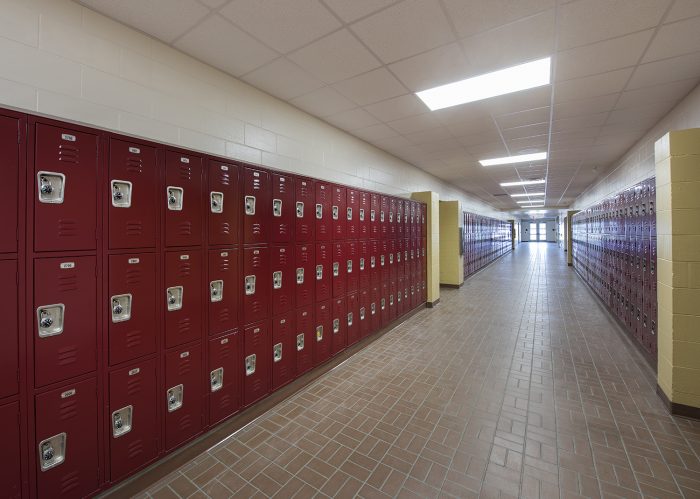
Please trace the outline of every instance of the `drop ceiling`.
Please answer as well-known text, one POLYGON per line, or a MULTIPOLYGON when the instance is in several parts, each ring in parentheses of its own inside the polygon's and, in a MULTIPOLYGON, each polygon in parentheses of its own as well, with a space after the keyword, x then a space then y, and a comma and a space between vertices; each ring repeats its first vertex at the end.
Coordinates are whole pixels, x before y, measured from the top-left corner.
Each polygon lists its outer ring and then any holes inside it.
POLYGON ((546 207, 566 207, 604 170, 620 157, 700 81, 700 0, 171 0, 80 0, 81 4, 146 33, 334 125, 504 210, 519 207, 508 194, 528 192, 522 187, 502 189, 499 182, 546 177, 546 207), (414 92, 547 56, 553 57, 553 80, 551 85, 432 112, 415 96, 414 92), (481 167, 478 160, 547 150, 549 160, 509 166, 481 167))

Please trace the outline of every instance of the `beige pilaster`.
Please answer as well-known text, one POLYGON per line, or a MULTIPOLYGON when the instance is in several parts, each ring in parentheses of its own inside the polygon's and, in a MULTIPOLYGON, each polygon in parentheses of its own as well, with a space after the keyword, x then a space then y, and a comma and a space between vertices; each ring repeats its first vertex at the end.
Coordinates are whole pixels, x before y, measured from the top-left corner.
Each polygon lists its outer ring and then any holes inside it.
POLYGON ((412 199, 422 202, 427 203, 427 252, 426 256, 427 260, 427 302, 429 306, 438 302, 440 297, 440 283, 439 278, 440 272, 439 257, 440 245, 439 236, 440 232, 439 219, 439 197, 437 193, 430 191, 412 193, 412 199))
POLYGON ((461 206, 459 201, 441 201, 439 208, 439 224, 440 228, 439 232, 440 244, 440 284, 451 286, 459 286, 463 284, 464 280, 464 268, 463 257, 460 253, 460 231, 463 230, 463 224, 461 206))

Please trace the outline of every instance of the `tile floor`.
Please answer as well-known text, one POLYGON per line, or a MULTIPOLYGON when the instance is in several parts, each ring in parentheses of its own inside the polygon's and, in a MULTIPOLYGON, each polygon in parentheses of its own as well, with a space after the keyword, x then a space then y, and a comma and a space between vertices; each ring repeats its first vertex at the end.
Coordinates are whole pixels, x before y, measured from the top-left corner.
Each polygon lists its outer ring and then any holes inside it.
POLYGON ((467 281, 460 290, 442 290, 440 306, 424 310, 265 415, 143 492, 140 497, 418 497, 625 497, 700 497, 700 423, 669 416, 655 393, 655 375, 573 271, 565 265, 564 254, 554 244, 527 243, 467 281))

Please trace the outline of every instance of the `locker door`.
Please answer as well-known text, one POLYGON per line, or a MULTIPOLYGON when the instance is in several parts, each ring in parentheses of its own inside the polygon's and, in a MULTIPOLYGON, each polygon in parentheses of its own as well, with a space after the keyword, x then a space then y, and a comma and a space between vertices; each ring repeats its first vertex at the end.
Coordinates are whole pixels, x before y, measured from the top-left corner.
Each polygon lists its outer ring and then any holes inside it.
POLYGON ((155 352, 158 330, 155 311, 157 307, 156 294, 156 255, 152 253, 139 253, 137 254, 113 255, 108 256, 108 295, 106 299, 108 322, 109 364, 116 365, 155 352))
POLYGON ((109 373, 109 411, 105 416, 109 422, 110 478, 112 482, 117 481, 156 458, 159 450, 158 437, 160 431, 156 405, 158 400, 156 383, 157 377, 156 360, 147 360, 109 373))
POLYGON ((347 201, 346 199, 347 195, 346 188, 338 185, 332 185, 332 201, 331 212, 333 232, 333 240, 344 240, 347 236, 347 201))
POLYGON ((34 249, 39 251, 87 250, 96 248, 96 217, 97 209, 96 184, 98 145, 98 137, 94 135, 44 124, 36 124, 34 179, 34 249))
POLYGON ((347 188, 346 201, 347 236, 348 239, 356 239, 360 236, 359 223, 359 208, 360 204, 359 191, 351 188, 347 188))
POLYGON ((403 273, 404 277, 410 277, 411 268, 410 263, 410 253, 411 239, 404 239, 403 242, 402 253, 403 269, 403 273))
POLYGON ((394 320, 398 317, 398 306, 396 298, 397 292, 397 282, 392 280, 389 285, 389 296, 388 300, 389 308, 389 318, 390 322, 394 320))
POLYGON ((34 336, 35 386, 42 386, 92 371, 96 369, 96 270, 95 256, 36 259, 34 263, 34 336))
POLYGON ((36 396, 36 439, 33 451, 37 468, 37 497, 65 498, 86 497, 98 489, 98 438, 97 387, 95 379, 89 379, 78 383, 70 385, 36 396))
POLYGON ((333 244, 332 273, 332 291, 333 297, 341 297, 346 293, 346 289, 347 269, 346 271, 347 262, 345 252, 345 243, 337 242, 333 244))
POLYGON ((380 196, 380 203, 379 220, 380 224, 379 228, 380 232, 380 238, 385 239, 389 238, 389 215, 390 211, 389 198, 386 196, 380 196))
POLYGON ((345 297, 334 298, 332 302, 331 329, 332 327, 331 355, 335 355, 345 349, 348 343, 347 309, 347 302, 345 297))
POLYGON ((241 306, 244 325, 268 318, 270 313, 270 285, 271 273, 269 270, 269 249, 264 247, 257 248, 243 248, 242 301, 241 306))
POLYGON ((287 175, 271 174, 272 190, 272 201, 271 205, 272 221, 270 233, 270 241, 277 243, 282 243, 291 242, 295 223, 295 206, 294 208, 295 195, 294 180, 292 176, 287 175))
POLYGON ((391 321, 390 314, 391 316, 389 301, 390 288, 389 287, 389 282, 383 280, 380 288, 379 289, 379 299, 380 321, 381 327, 385 327, 391 321))
POLYGON ((404 239, 404 216, 403 218, 404 204, 402 199, 396 199, 396 239, 404 239))
POLYGON ((239 228, 240 212, 238 166, 210 159, 208 171, 209 199, 208 228, 208 245, 230 245, 239 243, 239 228))
POLYGON ((388 237, 391 239, 395 239, 397 235, 397 225, 396 221, 397 209, 397 202, 396 198, 389 198, 389 204, 388 227, 388 237))
POLYGON ((404 284, 404 280, 403 276, 399 276, 397 280, 396 287, 396 297, 395 297, 397 309, 397 316, 399 317, 403 316, 406 310, 404 298, 403 294, 404 284))
POLYGON ((174 347, 200 338, 202 325, 202 257, 199 251, 170 251, 165 253, 164 261, 165 289, 162 298, 165 303, 165 344, 166 348, 174 347))
POLYGON ((315 267, 316 263, 315 259, 314 244, 310 244, 301 244, 296 246, 295 257, 295 273, 294 277, 296 284, 295 303, 296 307, 301 307, 313 304, 314 291, 316 282, 315 273, 315 267))
POLYGON ((397 240, 390 240, 388 243, 388 253, 389 275, 389 279, 392 281, 396 281, 398 276, 398 263, 396 259, 397 240))
POLYGON ((212 425, 222 421, 240 410, 242 402, 242 380, 240 368, 242 361, 242 336, 237 330, 223 336, 209 340, 209 420, 212 425))
POLYGON ((298 377, 313 367, 313 347, 315 331, 314 332, 313 306, 305 306, 296 310, 296 327, 295 344, 296 372, 298 377))
POLYGON ((345 266, 346 274, 347 293, 352 293, 358 290, 359 282, 359 243, 356 241, 350 241, 345 244, 345 254, 346 262, 345 266))
POLYGON ((215 335, 238 327, 239 274, 239 250, 234 248, 212 250, 208 251, 208 305, 209 335, 215 335))
POLYGON ((331 202, 332 194, 331 185, 320 181, 316 181, 315 186, 315 216, 316 220, 315 227, 315 235, 317 241, 327 241, 331 240, 332 236, 331 209, 331 202))
POLYGON ((270 247, 271 259, 270 270, 271 274, 272 314, 274 316, 288 312, 294 308, 294 299, 297 285, 296 283, 295 260, 293 246, 289 245, 270 247))
POLYGON ((269 195, 270 191, 270 178, 268 173, 264 171, 245 167, 240 170, 243 198, 242 203, 243 217, 243 242, 246 244, 261 244, 267 242, 268 227, 269 223, 270 203, 269 195))
POLYGON ((316 265, 314 273, 315 277, 315 301, 318 302, 328 300, 331 296, 331 277, 332 271, 331 266, 333 249, 331 243, 317 243, 316 248, 316 265))
POLYGON ((202 179, 203 161, 201 157, 172 151, 166 151, 166 164, 165 168, 166 188, 165 231, 165 246, 192 246, 201 244, 202 238, 202 179))
POLYGON ((371 240, 369 247, 370 256, 369 260, 370 272, 370 286, 377 286, 380 280, 380 245, 379 241, 375 240, 371 240))
POLYGON ((379 264, 380 278, 382 282, 387 282, 390 278, 390 267, 389 260, 390 248, 389 241, 390 240, 386 239, 379 242, 379 264))
POLYGON ((378 285, 373 285, 370 291, 370 310, 371 330, 371 334, 377 331, 382 327, 381 320, 381 284, 376 284, 378 285))
POLYGON ((315 323, 314 333, 313 350, 314 366, 318 366, 328 360, 331 354, 332 341, 331 318, 331 300, 327 301, 316 303, 315 323))
POLYGON ((202 368, 202 354, 200 345, 196 344, 166 353, 165 358, 165 373, 166 391, 164 399, 165 405, 164 412, 165 416, 165 450, 169 451, 199 433, 203 426, 203 397, 202 388, 203 382, 201 378, 202 368))
POLYGON ((369 217, 371 206, 371 197, 370 193, 363 191, 359 191, 359 211, 357 219, 358 223, 359 239, 368 239, 370 236, 370 217, 369 217))
POLYGON ((380 195, 372 193, 370 196, 370 239, 377 239, 381 237, 380 216, 380 195))
POLYGON ((404 211, 403 216, 404 214, 404 238, 407 239, 411 237, 411 221, 410 217, 411 205, 411 201, 407 200, 403 200, 404 211))
POLYGON ((0 233, 11 236, 0 239, 0 253, 17 252, 17 238, 14 234, 18 234, 18 205, 20 144, 18 142, 18 136, 20 129, 20 122, 16 117, 0 116, 0 170, 5 188, 5 193, 0 198, 0 211, 3 215, 0 219, 0 233))
POLYGON ((306 178, 297 177, 295 181, 295 214, 296 218, 295 237, 296 242, 310 242, 314 241, 315 233, 315 185, 314 181, 306 178))
POLYGON ((294 322, 295 315, 295 311, 290 311, 282 315, 278 316, 273 319, 272 332, 272 389, 273 391, 285 385, 290 382, 295 378, 296 368, 296 330, 294 322))
POLYGON ((109 245, 110 249, 123 248, 138 248, 155 247, 157 232, 157 187, 158 175, 156 148, 110 138, 109 149, 109 202, 108 206, 109 228, 109 245))
POLYGON ((3 332, 0 336, 0 399, 18 393, 18 340, 18 304, 17 299, 18 291, 17 280, 11 277, 17 275, 17 260, 5 260, 0 262, 0 275, 5 276, 0 282, 0 315, 3 319, 3 332))
POLYGON ((417 230, 418 226, 416 213, 417 211, 417 203, 412 201, 410 202, 411 210, 410 214, 411 220, 410 219, 411 229, 411 237, 416 239, 418 231, 417 230))
POLYGON ((243 368, 244 378, 243 391, 244 395, 243 400, 244 408, 269 394, 271 385, 271 351, 272 345, 268 322, 265 321, 246 327, 244 331, 244 357, 243 368))
POLYGON ((359 327, 360 337, 363 338, 367 336, 371 333, 371 325, 370 306, 371 304, 370 289, 366 288, 362 288, 359 292, 359 327))
POLYGON ((427 237, 427 205, 423 204, 420 204, 421 221, 420 224, 421 228, 421 232, 420 234, 423 238, 427 237))
POLYGON ((358 242, 359 253, 358 270, 359 279, 358 283, 359 289, 366 289, 370 287, 370 278, 371 274, 370 263, 370 253, 371 243, 367 240, 363 240, 358 242))
POLYGON ((19 422, 20 418, 19 402, 14 402, 0 407, 0 428, 4 429, 0 433, 5 446, 5 451, 0 458, 0 486, 5 496, 11 499, 20 499, 22 491, 20 434, 19 422))
POLYGON ((347 334, 347 345, 349 346, 359 341, 360 335, 360 320, 359 316, 360 300, 360 294, 357 292, 346 295, 347 302, 347 312, 346 316, 347 334))

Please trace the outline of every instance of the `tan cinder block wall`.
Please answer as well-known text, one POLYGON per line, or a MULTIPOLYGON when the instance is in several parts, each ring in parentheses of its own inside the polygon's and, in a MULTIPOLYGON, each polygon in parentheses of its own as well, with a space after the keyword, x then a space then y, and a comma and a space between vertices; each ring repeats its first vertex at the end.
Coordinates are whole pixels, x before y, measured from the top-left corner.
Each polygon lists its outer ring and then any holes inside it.
POLYGON ((655 143, 656 175, 658 309, 658 384, 671 402, 700 409, 700 128, 668 132, 655 143))
POLYGON ((439 237, 440 233, 439 216, 440 205, 438 193, 430 191, 412 193, 412 199, 422 202, 427 204, 427 298, 427 303, 434 303, 438 301, 440 297, 440 265, 439 258, 440 244, 439 237))
POLYGON ((459 201, 441 201, 439 204, 439 229, 440 251, 439 265, 440 275, 440 283, 450 285, 460 285, 464 282, 463 261, 463 257, 459 254, 460 246, 459 232, 462 225, 462 215, 461 206, 459 201))

